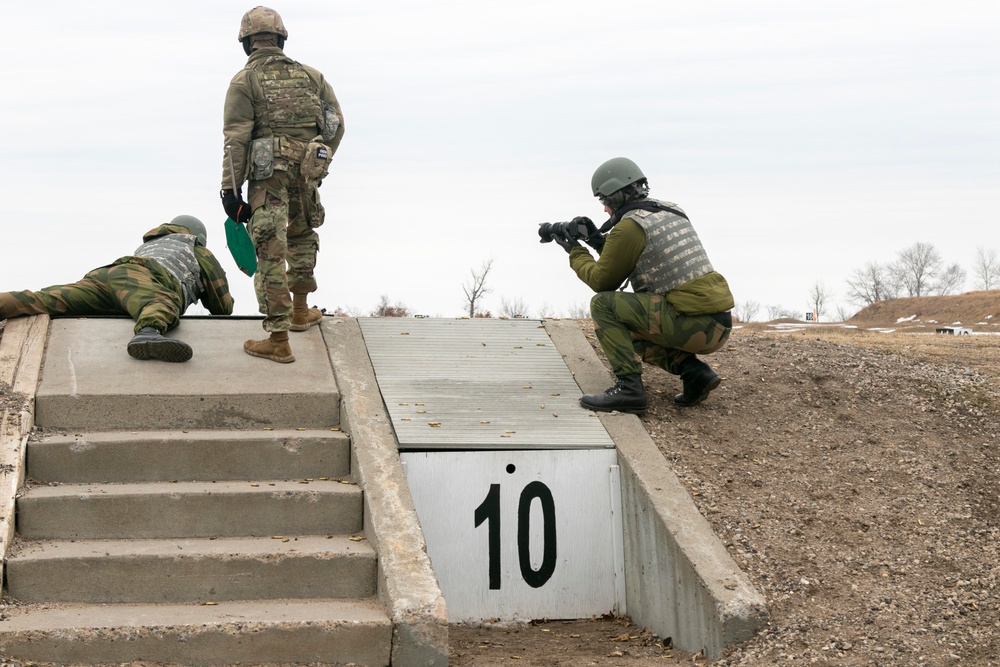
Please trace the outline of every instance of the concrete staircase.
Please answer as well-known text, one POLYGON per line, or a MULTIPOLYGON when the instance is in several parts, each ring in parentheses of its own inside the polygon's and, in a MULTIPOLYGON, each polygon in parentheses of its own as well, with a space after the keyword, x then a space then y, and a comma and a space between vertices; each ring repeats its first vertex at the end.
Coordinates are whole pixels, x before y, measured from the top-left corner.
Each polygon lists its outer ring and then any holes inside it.
POLYGON ((3 653, 34 661, 107 663, 142 660, 189 664, 257 662, 314 662, 388 665, 391 624, 376 600, 376 556, 362 535, 362 493, 349 479, 350 443, 344 434, 334 430, 284 431, 99 433, 49 436, 28 445, 26 465, 30 483, 17 502, 18 535, 7 560, 7 594, 30 607, 4 624, 3 653))
MULTIPOLYGON (((257 422, 227 428, 235 412, 206 407, 206 402, 233 405, 192 382, 193 374, 170 376, 182 366, 113 358, 132 374, 112 387, 115 368, 105 368, 94 378, 86 371, 86 356, 56 329, 51 334, 36 403, 40 436, 27 442, 24 458, 25 481, 16 501, 16 535, 7 552, 5 618, 0 621, 0 655, 5 660, 62 664, 154 663, 175 665, 310 664, 390 665, 394 624, 379 593, 380 570, 376 551, 364 532, 364 493, 352 478, 351 439, 339 429, 340 400, 319 328, 297 338, 304 357, 315 346, 326 365, 325 374, 314 367, 310 395, 296 404, 283 398, 282 372, 300 390, 304 383, 287 368, 274 369, 261 396, 239 389, 243 405, 236 420, 257 422), (131 391, 128 382, 144 383, 169 397, 131 391), (68 380, 60 370, 62 358, 71 360, 68 380), (173 421, 174 429, 158 428, 173 421)), ((265 363, 247 357, 255 370, 273 370, 265 363)), ((216 386, 211 369, 200 381, 216 386)))

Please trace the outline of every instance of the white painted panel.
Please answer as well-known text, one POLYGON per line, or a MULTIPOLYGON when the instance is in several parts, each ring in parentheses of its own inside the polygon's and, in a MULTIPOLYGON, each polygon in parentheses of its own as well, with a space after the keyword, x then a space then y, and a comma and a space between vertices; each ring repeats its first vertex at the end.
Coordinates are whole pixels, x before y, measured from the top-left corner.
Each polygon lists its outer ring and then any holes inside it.
POLYGON ((609 475, 617 475, 617 452, 612 449, 569 450, 467 451, 401 452, 402 459, 430 558, 448 606, 449 621, 458 622, 488 619, 579 618, 597 614, 626 611, 618 603, 624 572, 619 551, 622 539, 620 515, 611 509, 620 506, 620 498, 611 498, 618 481, 609 484, 609 475), (499 540, 491 554, 490 532, 496 529, 499 540), (546 507, 551 513, 546 535, 546 507), (551 552, 546 560, 546 543, 551 552), (521 563, 522 552, 528 561, 521 563))

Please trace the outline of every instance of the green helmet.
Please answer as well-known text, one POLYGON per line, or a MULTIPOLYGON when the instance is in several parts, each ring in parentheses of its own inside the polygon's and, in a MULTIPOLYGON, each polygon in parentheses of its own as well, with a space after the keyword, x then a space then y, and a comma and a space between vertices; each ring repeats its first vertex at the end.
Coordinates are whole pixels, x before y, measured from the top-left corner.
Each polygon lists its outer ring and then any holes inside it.
POLYGON ((595 172, 592 178, 592 188, 594 196, 600 196, 607 197, 627 186, 642 180, 646 178, 640 169, 632 160, 620 157, 609 160, 602 164, 595 172))
POLYGON ((198 242, 203 246, 207 246, 207 231, 203 223, 198 219, 189 215, 179 215, 172 220, 169 224, 183 227, 187 229, 192 235, 196 236, 198 242))
POLYGON ((288 34, 284 26, 281 18, 275 10, 261 6, 257 6, 244 14, 239 32, 238 41, 243 42, 246 37, 261 33, 271 33, 276 34, 283 38, 287 38, 288 34))

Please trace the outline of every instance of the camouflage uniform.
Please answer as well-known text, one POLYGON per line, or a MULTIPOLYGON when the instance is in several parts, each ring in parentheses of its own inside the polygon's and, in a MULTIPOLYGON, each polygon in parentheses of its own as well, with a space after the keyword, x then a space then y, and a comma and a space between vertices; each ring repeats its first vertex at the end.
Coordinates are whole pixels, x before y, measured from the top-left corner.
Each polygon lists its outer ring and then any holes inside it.
POLYGON ((675 204, 650 200, 654 204, 674 210, 681 215, 662 210, 631 210, 610 231, 598 261, 583 247, 571 249, 570 264, 580 278, 598 292, 590 303, 597 337, 616 376, 641 373, 642 362, 653 364, 673 374, 681 374, 681 365, 695 355, 711 353, 721 348, 729 338, 732 323, 727 311, 735 304, 724 277, 714 271, 691 224, 675 204), (627 280, 631 283, 635 293, 613 291, 627 280))
POLYGON ((36 291, 23 291, 0 293, 0 319, 27 315, 48 314, 53 316, 128 315, 136 321, 134 329, 136 333, 146 326, 164 332, 176 327, 183 312, 197 295, 212 314, 232 314, 233 304, 224 270, 210 251, 202 245, 192 245, 198 269, 197 283, 185 287, 171 270, 152 257, 138 255, 149 251, 150 244, 174 234, 189 236, 185 228, 172 225, 162 225, 151 230, 143 237, 144 245, 137 250, 137 255, 121 257, 111 264, 92 270, 76 283, 52 286, 36 291))
POLYGON ((601 292, 592 297, 591 311, 595 324, 595 332, 613 370, 619 376, 631 373, 641 373, 641 363, 645 362, 659 367, 674 375, 680 375, 682 363, 693 355, 709 354, 723 347, 730 336, 732 326, 709 315, 691 316, 681 313, 661 295, 647 293, 601 292))
MULTIPOLYGON (((291 324, 292 304, 290 294, 305 295, 317 289, 314 273, 319 244, 316 228, 324 223, 325 213, 317 189, 321 181, 303 174, 303 160, 311 141, 321 136, 330 158, 338 148, 344 133, 343 115, 333 90, 318 71, 287 58, 278 46, 263 46, 254 49, 244 69, 232 79, 225 101, 224 122, 225 144, 231 146, 236 184, 249 180, 248 202, 253 212, 247 228, 257 253, 257 270, 254 281, 260 312, 265 315, 263 328, 271 333, 287 331, 291 324), (265 144, 272 152, 271 171, 258 157, 257 149, 265 144)), ((222 189, 233 188, 234 179, 227 157, 224 161, 222 189)))

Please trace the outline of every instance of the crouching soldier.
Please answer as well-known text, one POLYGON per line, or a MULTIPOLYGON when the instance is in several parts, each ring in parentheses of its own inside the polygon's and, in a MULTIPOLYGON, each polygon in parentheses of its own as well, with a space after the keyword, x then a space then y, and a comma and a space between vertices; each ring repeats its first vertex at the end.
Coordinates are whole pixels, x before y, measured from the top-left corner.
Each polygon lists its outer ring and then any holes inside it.
POLYGON ((589 218, 579 217, 568 223, 556 223, 541 240, 554 240, 568 252, 570 265, 580 279, 596 292, 590 303, 597 338, 618 380, 604 393, 582 396, 581 406, 596 411, 616 411, 640 414, 647 410, 647 396, 641 377, 643 362, 655 365, 681 378, 683 390, 673 398, 676 405, 688 408, 701 402, 720 384, 720 376, 697 355, 707 355, 723 347, 731 334, 733 298, 725 278, 715 271, 687 215, 675 204, 650 198, 647 179, 633 161, 619 157, 602 164, 592 176, 592 190, 611 217, 599 230, 589 218), (577 239, 581 239, 598 252, 597 260, 577 239), (631 283, 632 292, 617 291, 626 283, 631 283))

